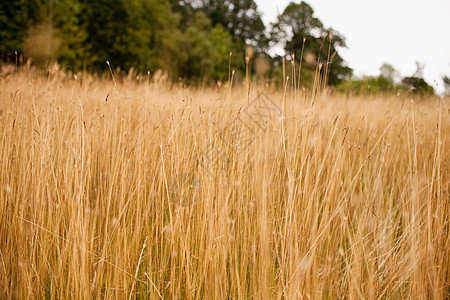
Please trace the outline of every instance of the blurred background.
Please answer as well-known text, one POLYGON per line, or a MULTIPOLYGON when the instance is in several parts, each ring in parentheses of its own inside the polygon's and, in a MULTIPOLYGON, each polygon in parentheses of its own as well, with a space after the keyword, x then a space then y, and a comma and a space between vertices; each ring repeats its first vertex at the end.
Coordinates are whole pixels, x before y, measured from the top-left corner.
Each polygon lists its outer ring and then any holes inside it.
MULTIPOLYGON (((415 67, 403 75, 392 65, 376 57, 375 53, 381 52, 380 48, 389 50, 393 45, 370 32, 363 19, 375 15, 366 9, 366 17, 360 13, 364 6, 354 12, 350 3, 336 4, 330 3, 328 12, 319 4, 322 14, 333 21, 321 20, 309 3, 284 1, 276 2, 261 0, 99 0, 95 1, 81 0, 12 0, 0 2, 0 55, 2 63, 21 65, 28 63, 44 68, 56 62, 70 72, 88 71, 100 74, 108 70, 107 60, 118 73, 133 71, 143 74, 154 74, 159 70, 165 72, 172 80, 187 83, 244 81, 247 69, 252 79, 283 86, 288 75, 298 88, 311 88, 317 73, 325 74, 328 84, 334 89, 355 94, 406 91, 425 94, 449 92, 450 80, 445 74, 445 62, 440 78, 424 81, 425 61, 416 61, 413 55, 404 54, 415 67), (350 33, 357 52, 348 47, 345 34, 330 26, 331 22, 350 33), (367 48, 361 57, 361 51, 357 35, 367 48), (354 15, 354 20, 349 18, 345 11, 354 15), (364 70, 364 58, 369 67, 364 70), (370 41, 379 48, 372 47, 370 41)), ((383 16, 378 15, 380 22, 371 25, 385 31, 383 16)), ((416 43, 421 43, 418 36, 416 43)))

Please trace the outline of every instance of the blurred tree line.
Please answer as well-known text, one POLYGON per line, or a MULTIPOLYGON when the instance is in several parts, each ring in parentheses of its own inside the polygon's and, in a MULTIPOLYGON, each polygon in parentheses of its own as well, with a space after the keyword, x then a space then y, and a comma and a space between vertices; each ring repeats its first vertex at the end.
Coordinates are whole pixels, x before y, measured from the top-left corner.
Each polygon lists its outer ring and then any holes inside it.
POLYGON ((115 67, 126 69, 133 68, 141 73, 154 72, 160 69, 168 72, 172 78, 224 80, 230 76, 229 67, 235 70, 235 77, 243 77, 246 69, 245 49, 251 46, 252 50, 249 59, 250 74, 272 77, 290 73, 289 68, 281 71, 283 56, 290 64, 295 57, 298 65, 303 53, 306 61, 300 75, 305 78, 305 84, 311 84, 318 65, 328 64, 326 69, 329 84, 335 85, 350 77, 352 71, 339 55, 338 49, 345 46, 344 38, 331 28, 325 28, 320 20, 315 17, 312 8, 305 2, 290 4, 274 23, 267 29, 254 0, 95 0, 10 0, 0 2, 0 53, 2 62, 14 63, 31 58, 36 65, 43 65, 56 61, 72 71, 86 70, 94 72, 106 71, 108 60, 115 67), (272 54, 274 47, 285 52, 281 55, 272 54), (267 64, 268 68, 255 66, 253 62, 267 64))
MULTIPOLYGON (((419 62, 416 61, 416 70, 414 74, 402 78, 397 70, 390 63, 383 63, 380 68, 379 75, 377 76, 365 76, 347 79, 340 84, 337 88, 340 92, 344 92, 349 94, 366 96, 368 95, 404 93, 408 93, 425 96, 434 94, 435 92, 432 86, 429 85, 423 78, 423 70, 424 66, 419 62)), ((444 82, 445 84, 445 78, 443 78, 444 82)))
MULTIPOLYGON (((344 37, 332 28, 325 28, 322 22, 315 16, 312 7, 305 2, 290 3, 274 23, 267 28, 261 19, 261 15, 254 0, 76 0, 9 0, 0 2, 0 54, 2 62, 15 63, 31 58, 35 64, 44 66, 55 61, 75 72, 82 70, 101 73, 107 69, 106 61, 125 70, 132 68, 142 73, 164 70, 174 79, 206 80, 227 80, 230 75, 230 65, 236 77, 243 78, 246 71, 246 57, 249 61, 250 74, 279 79, 289 76, 306 87, 311 87, 318 73, 331 85, 348 84, 353 73, 339 54, 339 49, 346 47, 344 37)), ((377 84, 385 89, 392 89, 392 83, 380 77, 377 84)))

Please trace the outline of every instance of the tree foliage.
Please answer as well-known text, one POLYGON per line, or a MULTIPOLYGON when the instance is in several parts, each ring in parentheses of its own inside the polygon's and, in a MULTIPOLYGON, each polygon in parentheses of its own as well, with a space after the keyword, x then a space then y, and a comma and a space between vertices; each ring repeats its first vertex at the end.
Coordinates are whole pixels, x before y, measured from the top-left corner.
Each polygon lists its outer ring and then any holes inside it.
POLYGON ((0 51, 2 60, 10 61, 14 61, 16 57, 15 52, 18 50, 19 54, 23 51, 24 45, 27 35, 28 29, 35 23, 39 16, 40 3, 38 1, 28 0, 10 0, 8 1, 0 1, 0 51))
POLYGON ((199 0, 198 4, 201 10, 205 12, 207 16, 211 19, 214 25, 218 24, 222 25, 224 29, 228 30, 232 36, 234 38, 242 43, 262 48, 266 47, 267 39, 265 35, 265 26, 261 18, 261 15, 254 0, 226 0, 222 1, 210 0, 199 0))
MULTIPOLYGON (((380 74, 377 76, 363 76, 360 78, 354 78, 346 80, 338 86, 338 91, 348 93, 359 95, 364 95, 388 93, 410 93, 424 95, 434 94, 434 89, 426 83, 424 79, 415 75, 406 77, 400 79, 399 72, 391 65, 384 62, 380 68, 380 74)), ((418 69, 422 69, 422 65, 418 64, 417 63, 418 69)), ((417 70, 414 74, 421 74, 417 70)))
POLYGON ((228 53, 233 46, 233 43, 230 34, 219 25, 213 27, 211 21, 201 12, 197 12, 191 20, 184 33, 183 50, 181 54, 182 58, 181 76, 188 78, 198 78, 207 77, 215 79, 219 79, 223 75, 227 74, 228 62, 228 53))
MULTIPOLYGON (((73 71, 85 69, 101 73, 107 69, 106 60, 116 67, 127 69, 133 68, 140 72, 153 72, 159 69, 167 71, 173 78, 200 79, 206 78, 217 80, 228 76, 230 52, 232 52, 231 67, 237 71, 236 78, 246 71, 245 50, 248 45, 254 48, 256 57, 268 52, 270 45, 280 43, 288 53, 295 53, 298 58, 303 40, 306 36, 306 51, 314 55, 319 55, 318 62, 332 61, 332 66, 329 70, 329 83, 336 84, 351 74, 351 70, 346 66, 337 52, 338 48, 345 46, 344 38, 331 28, 324 28, 323 23, 315 16, 311 7, 303 1, 299 4, 291 3, 273 26, 271 44, 255 0, 227 0, 221 1, 201 0, 66 0, 12 0, 0 2, 0 50, 2 61, 14 61, 15 56, 14 51, 27 55, 37 61, 38 55, 43 62, 54 59, 73 71)), ((306 65, 303 78, 313 78, 315 65, 306 65)))
POLYGON ((291 2, 279 17, 277 22, 273 24, 271 35, 273 42, 283 47, 287 54, 293 54, 299 59, 302 55, 302 49, 304 44, 304 53, 309 57, 318 57, 306 61, 304 68, 304 73, 315 73, 318 62, 324 66, 322 70, 328 69, 328 83, 332 85, 336 85, 346 79, 352 74, 352 70, 345 64, 343 58, 339 55, 338 50, 346 46, 345 41, 343 36, 335 30, 331 28, 325 28, 323 24, 318 18, 314 16, 314 12, 311 6, 302 1, 301 3, 297 3, 291 2))
POLYGON ((387 79, 391 82, 394 83, 397 79, 399 77, 399 73, 398 72, 391 64, 387 63, 383 63, 380 68, 380 76, 381 76, 387 79))
POLYGON ((378 76, 364 76, 360 78, 349 79, 343 82, 338 86, 338 90, 342 92, 358 95, 371 95, 385 93, 393 93, 399 90, 401 88, 393 82, 395 81, 381 74, 378 76))
POLYGON ((87 41, 93 51, 90 51, 89 55, 92 62, 92 67, 97 68, 102 68, 107 60, 116 65, 127 69, 132 67, 142 70, 149 69, 155 66, 155 60, 152 55, 154 51, 151 50, 157 42, 154 36, 158 34, 154 28, 160 26, 162 31, 167 30, 162 18, 170 16, 169 11, 164 11, 164 7, 155 7, 153 1, 127 0, 119 0, 115 1, 103 0, 92 1, 86 0, 82 2, 86 5, 84 16, 88 34, 87 41), (147 18, 156 18, 151 21, 156 25, 150 26, 147 18), (155 13, 160 12, 162 15, 155 13))
POLYGON ((80 69, 92 62, 92 58, 87 55, 92 52, 92 45, 86 42, 88 37, 87 24, 83 16, 86 10, 86 5, 77 0, 66 0, 64 1, 59 1, 54 3, 52 19, 54 27, 58 28, 57 36, 59 41, 58 58, 60 62, 71 69, 76 70, 80 69))
POLYGON ((422 77, 410 76, 411 77, 407 77, 403 78, 402 83, 403 87, 411 92, 415 94, 425 95, 430 94, 434 94, 434 90, 433 87, 428 84, 422 77))
POLYGON ((446 94, 449 95, 450 95, 450 78, 447 76, 443 76, 442 81, 443 79, 445 90, 446 90, 446 94))

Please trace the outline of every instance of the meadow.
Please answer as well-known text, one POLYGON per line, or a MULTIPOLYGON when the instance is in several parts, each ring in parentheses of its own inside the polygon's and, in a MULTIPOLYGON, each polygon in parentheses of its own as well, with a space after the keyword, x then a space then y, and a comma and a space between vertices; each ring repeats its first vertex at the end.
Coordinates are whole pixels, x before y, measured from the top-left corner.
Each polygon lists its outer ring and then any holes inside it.
POLYGON ((313 94, 287 86, 285 90, 253 82, 249 89, 242 84, 192 87, 167 81, 164 76, 97 77, 87 74, 70 75, 54 68, 45 72, 32 69, 3 66, 0 76, 0 299, 29 299, 54 298, 164 299, 446 299, 450 292, 449 184, 450 176, 450 100, 436 96, 424 99, 413 95, 379 95, 365 98, 340 96, 325 89, 313 94))

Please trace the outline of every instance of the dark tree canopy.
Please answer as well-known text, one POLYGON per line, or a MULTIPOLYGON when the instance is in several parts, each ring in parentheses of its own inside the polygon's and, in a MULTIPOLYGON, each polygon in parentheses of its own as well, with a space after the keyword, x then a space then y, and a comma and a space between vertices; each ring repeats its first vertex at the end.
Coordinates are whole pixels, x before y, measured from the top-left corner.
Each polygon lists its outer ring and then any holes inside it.
POLYGON ((244 43, 260 47, 265 47, 267 42, 267 38, 265 35, 265 26, 261 18, 261 15, 254 0, 226 0, 222 1, 210 0, 199 0, 199 4, 202 10, 205 11, 207 16, 212 20, 213 24, 221 24, 224 28, 230 32, 233 37, 244 43))
POLYGON ((207 77, 217 79, 221 78, 225 74, 227 74, 228 62, 228 53, 233 47, 233 43, 230 34, 219 25, 213 27, 210 20, 201 12, 197 12, 190 21, 184 33, 183 50, 180 54, 182 57, 182 64, 180 70, 180 75, 186 78, 205 78, 207 77))
POLYGON ((446 92, 449 96, 450 94, 450 78, 447 76, 443 76, 444 88, 445 86, 446 92))
POLYGON ((433 87, 428 84, 422 77, 410 76, 411 77, 407 77, 403 78, 402 83, 404 87, 404 88, 408 89, 415 94, 422 94, 420 95, 429 94, 434 94, 434 90, 433 87))
MULTIPOLYGON (((295 57, 301 57, 302 46, 305 40, 304 53, 318 57, 315 62, 320 62, 325 66, 329 66, 328 83, 332 85, 337 85, 352 74, 352 70, 346 66, 343 59, 338 53, 338 49, 346 46, 344 38, 341 34, 331 28, 325 28, 322 22, 315 16, 312 7, 303 1, 299 4, 291 2, 279 17, 278 21, 274 23, 271 35, 273 43, 278 44, 283 47, 287 54, 295 54, 295 57)), ((310 61, 305 64, 306 71, 314 72, 317 66, 310 61)))
MULTIPOLYGON (((280 44, 289 53, 294 53, 299 57, 304 37, 306 40, 306 51, 319 57, 320 62, 332 61, 329 77, 329 83, 336 84, 351 73, 337 52, 337 48, 345 46, 343 37, 332 29, 326 29, 307 3, 289 4, 278 21, 274 24, 270 41, 255 0, 114 0, 11 0, 0 2, 0 52, 2 61, 14 62, 16 50, 21 57, 32 58, 34 63, 44 65, 56 61, 62 64, 69 70, 78 71, 82 69, 98 72, 107 70, 106 60, 114 67, 119 67, 126 70, 132 68, 142 73, 152 72, 161 69, 167 72, 175 79, 198 79, 207 78, 214 80, 227 78, 229 73, 229 60, 231 51, 231 67, 236 70, 236 78, 240 78, 246 71, 245 53, 247 46, 254 46, 255 58, 268 53, 270 44, 280 44), (330 33, 334 34, 331 40, 325 37, 330 33)), ((308 65, 303 72, 313 72, 316 66, 308 65)), ((249 63, 251 75, 253 61, 249 63)), ((272 63, 277 60, 271 58, 272 63)))
POLYGON ((171 17, 168 5, 162 5, 155 1, 123 0, 112 1, 108 0, 102 0, 94 1, 82 0, 86 5, 86 10, 84 15, 88 34, 87 42, 95 51, 91 53, 94 67, 99 67, 104 66, 106 59, 115 65, 125 68, 134 67, 141 70, 149 69, 155 67, 156 63, 153 58, 158 41, 158 35, 166 30, 171 17))
POLYGON ((40 14, 40 7, 37 1, 29 0, 10 0, 6 1, 0 1, 0 52, 2 60, 15 61, 15 51, 19 52, 19 55, 23 50, 24 44, 27 37, 27 30, 33 25, 40 14))

